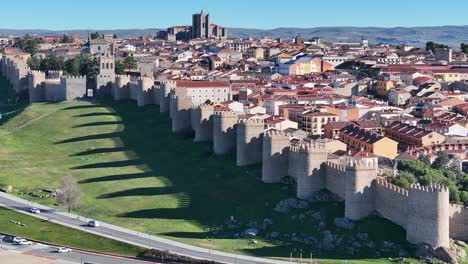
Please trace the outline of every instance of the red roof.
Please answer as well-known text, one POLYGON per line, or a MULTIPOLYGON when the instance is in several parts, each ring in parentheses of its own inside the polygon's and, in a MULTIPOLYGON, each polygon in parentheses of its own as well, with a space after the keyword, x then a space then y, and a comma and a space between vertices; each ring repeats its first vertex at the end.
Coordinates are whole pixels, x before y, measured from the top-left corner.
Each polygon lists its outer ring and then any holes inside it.
POLYGON ((229 87, 229 82, 223 81, 192 81, 183 80, 179 81, 176 81, 176 86, 179 88, 206 88, 225 87, 229 87))

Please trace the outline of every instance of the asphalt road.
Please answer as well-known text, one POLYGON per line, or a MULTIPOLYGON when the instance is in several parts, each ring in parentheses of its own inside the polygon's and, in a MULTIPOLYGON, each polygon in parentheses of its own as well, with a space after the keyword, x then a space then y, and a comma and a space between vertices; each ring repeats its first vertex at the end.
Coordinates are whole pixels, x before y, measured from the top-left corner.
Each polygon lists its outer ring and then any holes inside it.
MULTIPOLYGON (((143 247, 169 251, 178 254, 192 257, 200 259, 206 259, 226 263, 253 264, 282 264, 290 262, 279 261, 268 259, 251 257, 227 253, 196 247, 141 233, 137 233, 133 231, 126 230, 102 223, 100 227, 94 228, 86 226, 87 219, 76 217, 59 212, 55 210, 34 204, 34 207, 41 208, 41 213, 37 215, 31 214, 36 217, 46 218, 50 221, 63 225, 69 226, 110 238, 143 247)), ((26 201, 1 193, 0 196, 0 205, 21 212, 27 212, 32 206, 26 201)))
MULTIPOLYGON (((40 244, 36 244, 25 246, 17 246, 9 244, 10 243, 0 242, 0 246, 3 250, 7 250, 15 252, 17 254, 23 254, 36 257, 41 258, 52 260, 61 260, 57 263, 78 263, 107 264, 113 264, 117 263, 122 264, 138 264, 151 263, 144 261, 103 255, 88 253, 89 252, 74 251, 67 253, 58 253, 55 247, 40 244)), ((15 254, 11 254, 11 257, 15 257, 15 254)))

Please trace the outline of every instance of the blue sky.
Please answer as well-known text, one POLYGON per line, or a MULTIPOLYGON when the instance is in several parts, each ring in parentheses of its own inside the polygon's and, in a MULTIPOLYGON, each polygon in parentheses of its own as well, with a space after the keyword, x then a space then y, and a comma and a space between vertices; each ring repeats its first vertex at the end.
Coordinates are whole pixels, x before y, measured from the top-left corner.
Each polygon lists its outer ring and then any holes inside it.
POLYGON ((217 24, 228 27, 236 27, 269 29, 279 27, 367 26, 395 27, 400 26, 429 26, 452 25, 468 25, 468 0, 332 0, 325 1, 309 0, 238 0, 234 1, 216 0, 113 0, 49 0, 45 1, 29 0, 12 0, 0 3, 1 14, 0 19, 0 28, 30 29, 98 29, 137 28, 163 28, 173 25, 191 24, 191 14, 202 9, 211 14, 212 21, 217 24))

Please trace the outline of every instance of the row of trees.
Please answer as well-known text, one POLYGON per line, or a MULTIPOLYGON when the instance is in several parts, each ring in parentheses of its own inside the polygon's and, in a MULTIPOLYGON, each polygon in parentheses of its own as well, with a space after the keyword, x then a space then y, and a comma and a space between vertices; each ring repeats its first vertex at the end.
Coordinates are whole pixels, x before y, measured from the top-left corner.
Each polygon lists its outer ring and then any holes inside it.
MULTIPOLYGON (((449 46, 443 44, 437 43, 430 41, 426 43, 426 50, 434 52, 435 49, 442 48, 449 48, 449 46)), ((463 53, 468 54, 468 44, 462 43, 461 42, 460 48, 463 53)))
POLYGON ((31 54, 35 54, 39 49, 39 45, 45 42, 40 38, 33 37, 29 35, 25 35, 25 36, 16 40, 14 46, 20 49, 24 52, 30 53, 31 54))
MULTIPOLYGON (((50 55, 43 59, 35 57, 31 57, 28 61, 28 66, 33 70, 49 71, 50 70, 59 70, 63 71, 67 75, 78 76, 85 75, 89 77, 95 77, 99 72, 99 63, 97 59, 90 56, 86 54, 81 54, 79 55, 67 60, 61 57, 50 55)), ((137 69, 137 62, 134 57, 127 54, 123 61, 115 61, 115 74, 125 74, 125 69, 137 69)))
POLYGON ((440 184, 448 187, 450 192, 450 202, 468 205, 468 175, 464 173, 460 170, 460 161, 456 160, 451 160, 445 152, 439 152, 435 161, 431 166, 429 159, 423 156, 418 160, 414 161, 408 160, 399 162, 398 167, 399 173, 397 177, 390 179, 390 182, 404 188, 408 188, 410 184, 418 183, 422 185, 430 185, 431 183, 440 184))
MULTIPOLYGON (((90 38, 93 39, 101 39, 102 37, 102 35, 98 32, 97 31, 95 32, 90 33, 90 38)), ((114 32, 113 37, 113 39, 117 39, 118 38, 116 34, 114 32)))
POLYGON ((460 47, 463 53, 464 52, 466 54, 468 54, 468 42, 467 44, 463 43, 461 43, 461 47, 460 47))
POLYGON ((33 70, 49 71, 50 70, 60 70, 64 72, 64 74, 74 76, 85 75, 89 77, 93 77, 97 75, 99 71, 99 64, 97 59, 85 54, 81 54, 73 58, 66 60, 64 58, 52 55, 50 55, 43 59, 32 57, 28 60, 28 66, 33 70))

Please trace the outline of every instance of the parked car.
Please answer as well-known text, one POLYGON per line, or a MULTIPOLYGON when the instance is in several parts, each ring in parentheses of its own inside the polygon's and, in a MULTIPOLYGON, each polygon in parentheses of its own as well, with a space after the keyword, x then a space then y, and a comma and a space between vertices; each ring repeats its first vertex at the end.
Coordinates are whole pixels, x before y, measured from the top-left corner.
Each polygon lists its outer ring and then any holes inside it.
POLYGON ((99 227, 100 225, 98 221, 92 220, 88 222, 87 225, 87 226, 92 227, 99 227))
POLYGON ((41 213, 40 209, 36 208, 31 208, 30 211, 31 213, 36 214, 40 214, 41 213))
POLYGON ((13 236, 4 236, 2 239, 3 243, 4 242, 12 243, 14 238, 13 236))
POLYGON ((31 245, 32 243, 32 242, 25 239, 21 239, 20 241, 13 243, 16 245, 31 245))
POLYGON ((63 247, 59 247, 57 250, 58 253, 68 253, 72 251, 70 248, 63 247))
POLYGON ((20 237, 13 237, 11 241, 11 242, 16 243, 18 243, 22 241, 24 239, 20 237))

